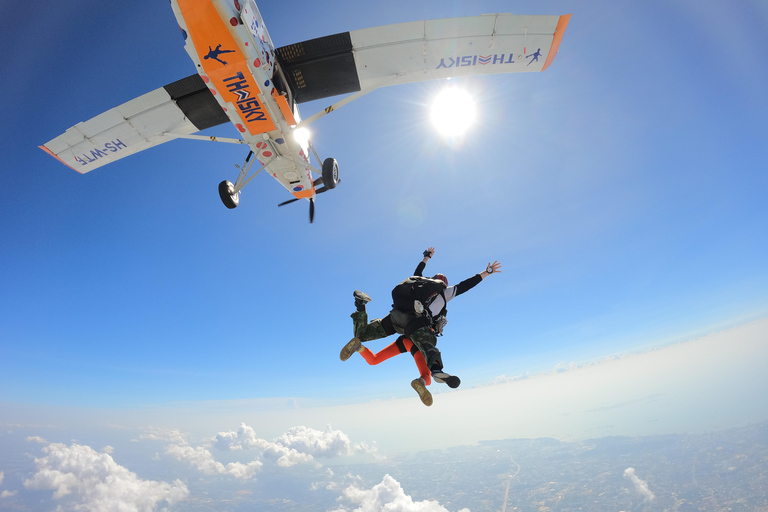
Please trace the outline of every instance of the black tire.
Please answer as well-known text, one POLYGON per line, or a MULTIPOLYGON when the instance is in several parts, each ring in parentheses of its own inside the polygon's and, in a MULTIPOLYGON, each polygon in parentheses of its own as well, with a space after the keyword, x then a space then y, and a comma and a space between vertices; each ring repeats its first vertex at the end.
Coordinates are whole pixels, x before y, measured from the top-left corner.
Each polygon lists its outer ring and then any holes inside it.
POLYGON ((337 161, 333 158, 328 158, 324 160, 322 167, 322 173, 323 185, 328 189, 333 189, 339 184, 339 167, 337 161))
POLYGON ((227 208, 232 209, 236 208, 239 203, 239 193, 234 192, 234 185, 229 181, 225 180, 220 183, 218 188, 220 197, 223 203, 227 208))

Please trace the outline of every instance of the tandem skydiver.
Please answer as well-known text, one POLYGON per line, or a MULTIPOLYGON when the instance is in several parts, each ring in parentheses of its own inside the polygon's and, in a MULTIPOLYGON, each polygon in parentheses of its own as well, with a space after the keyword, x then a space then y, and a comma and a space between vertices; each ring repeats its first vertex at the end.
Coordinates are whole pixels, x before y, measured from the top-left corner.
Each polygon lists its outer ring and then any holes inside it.
POLYGON ((392 292, 393 307, 389 314, 382 319, 376 319, 369 323, 365 305, 371 301, 371 297, 357 289, 354 293, 356 310, 352 315, 355 336, 341 349, 340 358, 346 362, 357 350, 369 364, 374 365, 408 350, 412 353, 421 375, 410 384, 417 392, 424 405, 432 405, 432 397, 426 386, 430 384, 430 375, 437 383, 445 383, 453 389, 460 385, 459 377, 444 372, 440 351, 436 348, 437 336, 441 335, 447 322, 447 303, 455 297, 471 289, 491 274, 500 272, 501 264, 497 261, 488 264, 485 270, 453 286, 449 286, 446 276, 438 273, 430 279, 421 276, 428 261, 436 253, 433 246, 423 252, 424 258, 417 266, 413 276, 398 284, 392 292), (376 354, 363 346, 363 342, 384 338, 396 333, 401 335, 395 342, 376 354))

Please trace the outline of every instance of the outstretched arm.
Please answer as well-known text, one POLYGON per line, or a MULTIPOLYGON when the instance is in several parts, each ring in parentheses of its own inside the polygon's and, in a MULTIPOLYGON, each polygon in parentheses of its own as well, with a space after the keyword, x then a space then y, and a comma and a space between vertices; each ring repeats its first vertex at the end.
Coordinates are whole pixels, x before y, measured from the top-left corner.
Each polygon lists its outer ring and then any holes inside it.
POLYGON ((422 276, 422 273, 426 266, 426 264, 430 258, 434 255, 435 251, 435 247, 430 247, 423 253, 424 257, 423 260, 418 264, 415 271, 413 275, 418 276, 422 276))
POLYGON ((484 271, 481 272, 472 277, 461 282, 455 286, 456 292, 454 296, 459 295, 469 290, 478 284, 487 277, 492 274, 501 272, 501 265, 497 260, 493 264, 489 263, 484 271))

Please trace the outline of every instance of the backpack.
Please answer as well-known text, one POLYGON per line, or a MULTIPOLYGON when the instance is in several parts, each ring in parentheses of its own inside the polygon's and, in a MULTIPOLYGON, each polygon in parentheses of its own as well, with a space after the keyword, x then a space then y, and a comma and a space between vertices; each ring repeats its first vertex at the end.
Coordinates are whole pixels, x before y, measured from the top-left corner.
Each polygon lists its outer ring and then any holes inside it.
POLYGON ((446 288, 445 284, 442 280, 434 279, 418 276, 411 276, 400 283, 392 290, 393 308, 405 312, 412 313, 414 310, 414 301, 419 301, 427 310, 430 303, 436 298, 438 294, 442 294, 446 288))

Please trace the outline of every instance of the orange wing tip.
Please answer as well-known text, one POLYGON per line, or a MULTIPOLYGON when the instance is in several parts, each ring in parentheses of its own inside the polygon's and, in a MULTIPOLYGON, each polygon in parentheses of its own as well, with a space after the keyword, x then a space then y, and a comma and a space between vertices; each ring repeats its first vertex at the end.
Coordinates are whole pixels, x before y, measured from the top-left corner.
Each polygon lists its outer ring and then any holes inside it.
POLYGON ((554 59, 559 49, 560 44, 572 14, 570 14, 560 16, 555 31, 553 41, 546 60, 542 70, 543 71, 547 69, 554 59))
POLYGON ((44 145, 42 146, 38 146, 38 147, 57 160, 66 166, 75 171, 81 174, 83 174, 82 172, 77 169, 74 168, 65 162, 59 157, 55 154, 49 149, 45 146, 44 145))

